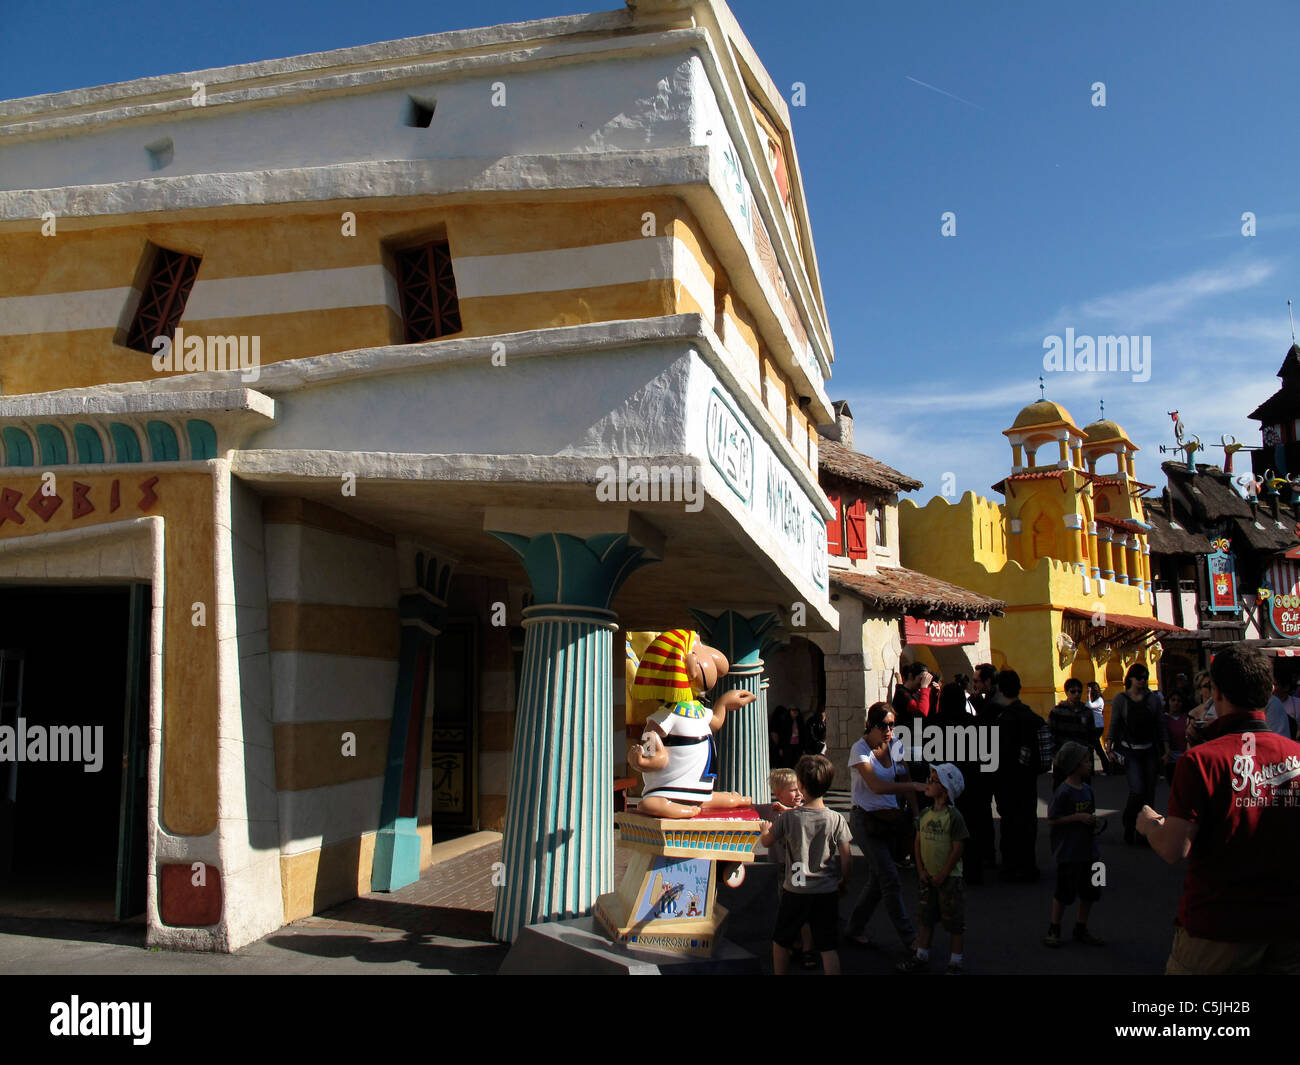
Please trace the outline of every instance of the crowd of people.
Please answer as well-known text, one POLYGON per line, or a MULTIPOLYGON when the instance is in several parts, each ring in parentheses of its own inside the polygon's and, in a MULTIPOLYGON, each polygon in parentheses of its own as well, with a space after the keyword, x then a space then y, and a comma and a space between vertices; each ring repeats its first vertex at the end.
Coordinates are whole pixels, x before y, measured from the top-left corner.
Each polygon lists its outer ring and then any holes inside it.
POLYGON ((1189 684, 1181 674, 1163 693, 1150 687, 1147 667, 1135 663, 1111 702, 1108 721, 1099 686, 1072 678, 1046 720, 1020 700, 1019 674, 985 664, 944 684, 923 662, 904 665, 892 699, 867 708, 863 733, 849 754, 852 808, 848 819, 823 804, 835 770, 826 756, 825 712, 804 719, 796 709, 778 708, 772 720, 774 821, 764 823, 764 841, 786 865, 774 946, 774 967, 784 973, 793 962, 837 973, 839 941, 874 947, 866 928, 882 902, 905 956, 900 972, 926 971, 934 928, 940 923, 952 939, 947 973, 964 972, 965 885, 981 884, 988 869, 1011 883, 1037 881, 1038 776, 1053 773, 1046 819, 1056 871, 1045 947, 1060 947, 1064 912, 1078 902, 1070 940, 1103 947, 1087 924, 1105 878, 1097 875, 1098 837, 1105 829, 1090 782, 1094 772, 1125 775, 1129 793, 1121 818, 1125 845, 1150 847, 1168 861, 1189 860, 1168 972, 1300 972, 1300 745, 1295 741, 1300 711, 1294 675, 1275 684, 1269 659, 1257 651, 1235 645, 1223 651, 1189 684), (989 729, 988 742, 968 745, 969 761, 925 765, 895 737, 896 728, 923 723, 989 729), (836 931, 837 897, 849 889, 849 838, 866 858, 867 873, 842 931, 836 931), (921 888, 915 924, 902 897, 902 870, 914 867, 921 888), (1151 808, 1160 776, 1170 783, 1169 812, 1164 818, 1151 808), (982 772, 977 753, 996 749, 996 772, 982 772), (996 851, 993 804, 1001 821, 996 851))

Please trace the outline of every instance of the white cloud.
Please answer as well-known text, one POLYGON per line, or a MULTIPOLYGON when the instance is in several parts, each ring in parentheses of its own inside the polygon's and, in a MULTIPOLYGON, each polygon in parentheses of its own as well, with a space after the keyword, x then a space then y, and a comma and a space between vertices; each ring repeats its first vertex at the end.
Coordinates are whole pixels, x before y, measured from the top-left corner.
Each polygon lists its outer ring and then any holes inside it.
POLYGON ((1223 295, 1252 288, 1271 278, 1276 270, 1275 264, 1267 261, 1233 263, 1194 272, 1172 280, 1137 287, 1084 301, 1076 306, 1062 308, 1054 317, 1045 333, 1058 333, 1069 325, 1081 333, 1094 320, 1115 323, 1121 332, 1130 333, 1147 325, 1174 320, 1201 302, 1223 295))
POLYGON ((1289 338, 1289 321, 1284 310, 1281 314, 1233 319, 1207 318, 1200 327, 1199 332, 1203 337, 1211 338, 1250 341, 1269 346, 1283 346, 1289 338))

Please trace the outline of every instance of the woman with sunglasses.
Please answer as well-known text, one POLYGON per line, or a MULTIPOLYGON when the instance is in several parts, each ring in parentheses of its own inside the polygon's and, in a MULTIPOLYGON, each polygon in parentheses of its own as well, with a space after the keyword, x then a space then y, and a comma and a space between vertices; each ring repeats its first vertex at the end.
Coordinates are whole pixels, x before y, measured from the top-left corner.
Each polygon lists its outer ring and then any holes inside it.
POLYGON ((889 703, 878 702, 867 711, 864 736, 852 746, 849 763, 852 781, 853 808, 849 822, 853 838, 868 861, 869 873, 864 891, 847 922, 846 938, 863 946, 871 946, 864 930, 882 898, 904 949, 911 950, 918 933, 903 904, 900 877, 893 856, 894 843, 908 825, 898 796, 906 798, 914 818, 918 812, 917 794, 925 790, 925 784, 910 781, 902 757, 901 744, 895 744, 893 734, 895 715, 889 703))
POLYGON ((1124 766, 1130 793, 1122 818, 1125 844, 1140 846, 1144 843, 1136 834, 1136 824, 1139 811, 1153 802, 1157 777, 1162 764, 1170 759, 1168 740, 1162 715, 1163 705, 1156 705, 1155 693, 1148 689, 1149 671, 1142 663, 1136 663, 1129 668, 1125 678, 1125 690, 1117 694, 1112 705, 1110 729, 1106 744, 1107 751, 1113 756, 1118 753, 1124 766))

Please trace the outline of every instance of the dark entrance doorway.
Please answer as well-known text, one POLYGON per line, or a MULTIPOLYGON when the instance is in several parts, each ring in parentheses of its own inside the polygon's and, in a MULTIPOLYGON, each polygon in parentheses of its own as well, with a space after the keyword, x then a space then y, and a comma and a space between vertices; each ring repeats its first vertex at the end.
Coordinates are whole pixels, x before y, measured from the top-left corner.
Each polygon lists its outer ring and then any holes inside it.
POLYGON ((431 732, 432 837, 435 842, 463 835, 477 829, 478 774, 477 770, 478 658, 476 618, 449 621, 435 640, 431 732))
POLYGON ((100 587, 0 587, 0 724, 8 751, 0 765, 0 913, 100 920, 126 919, 144 912, 146 883, 149 585, 100 587))

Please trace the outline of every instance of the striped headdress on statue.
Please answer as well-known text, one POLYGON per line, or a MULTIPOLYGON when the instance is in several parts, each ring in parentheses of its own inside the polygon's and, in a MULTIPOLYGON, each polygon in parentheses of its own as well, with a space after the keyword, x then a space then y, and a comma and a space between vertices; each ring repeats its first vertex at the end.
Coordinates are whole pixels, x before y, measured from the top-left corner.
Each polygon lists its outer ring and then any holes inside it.
POLYGON ((691 629, 674 629, 662 633, 645 649, 635 675, 632 693, 634 699, 658 700, 665 703, 691 702, 696 698, 685 669, 684 657, 694 645, 698 635, 691 629))

